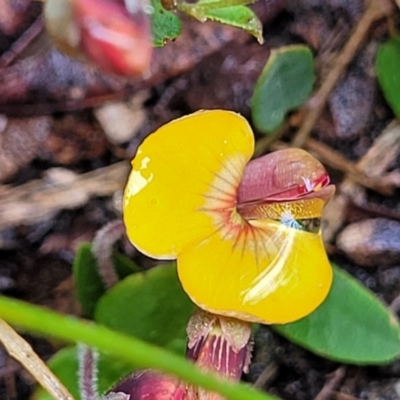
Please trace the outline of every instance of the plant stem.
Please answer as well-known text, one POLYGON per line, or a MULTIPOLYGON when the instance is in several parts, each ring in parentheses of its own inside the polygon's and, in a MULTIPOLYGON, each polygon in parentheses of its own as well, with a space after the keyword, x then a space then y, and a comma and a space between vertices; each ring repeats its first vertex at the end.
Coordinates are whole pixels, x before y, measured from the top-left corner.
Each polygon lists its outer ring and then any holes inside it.
POLYGON ((28 304, 24 302, 0 296, 0 317, 17 327, 49 337, 68 342, 83 343, 96 348, 100 351, 109 354, 122 361, 126 361, 137 367, 146 368, 151 368, 175 375, 191 383, 219 393, 231 400, 276 400, 276 398, 259 392, 243 384, 235 384, 219 379, 214 375, 201 372, 192 364, 178 356, 132 337, 113 331, 105 327, 71 316, 65 316, 52 311, 28 304))

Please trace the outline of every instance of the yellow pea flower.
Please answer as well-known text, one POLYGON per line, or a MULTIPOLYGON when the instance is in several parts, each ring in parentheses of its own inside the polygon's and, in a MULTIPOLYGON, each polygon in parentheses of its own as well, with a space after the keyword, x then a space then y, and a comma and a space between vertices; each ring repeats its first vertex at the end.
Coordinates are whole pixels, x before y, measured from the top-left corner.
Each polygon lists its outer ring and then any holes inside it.
POLYGON ((306 316, 319 306, 328 294, 332 279, 332 271, 325 252, 319 228, 319 223, 323 207, 335 191, 322 165, 304 150, 288 149, 272 153, 250 162, 254 147, 254 137, 248 122, 236 113, 219 110, 198 112, 168 123, 149 136, 139 148, 132 164, 132 170, 124 193, 124 218, 129 239, 141 252, 158 259, 177 259, 178 274, 184 290, 199 307, 209 312, 253 322, 272 323, 287 323, 306 316))

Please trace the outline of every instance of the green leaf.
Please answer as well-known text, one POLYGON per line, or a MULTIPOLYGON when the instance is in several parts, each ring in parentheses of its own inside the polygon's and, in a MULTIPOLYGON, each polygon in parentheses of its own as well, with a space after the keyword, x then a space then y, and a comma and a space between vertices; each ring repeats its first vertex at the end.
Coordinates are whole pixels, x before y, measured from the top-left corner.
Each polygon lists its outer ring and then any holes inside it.
POLYGON ((166 346, 174 349, 178 339, 185 339, 187 323, 195 307, 183 290, 177 277, 177 273, 175 263, 165 266, 160 266, 143 273, 138 273, 130 276, 116 285, 104 295, 98 303, 95 314, 95 320, 111 328, 139 338, 160 346, 166 346))
POLYGON ((182 24, 179 18, 173 13, 164 9, 160 1, 161 0, 152 0, 152 5, 153 11, 151 17, 151 22, 153 39, 153 43, 155 47, 162 47, 168 42, 178 37, 181 32, 182 28, 182 24))
MULTIPOLYGON (((80 400, 78 384, 78 355, 76 347, 67 347, 57 352, 48 362, 49 367, 71 393, 75 399, 80 400)), ((100 393, 104 393, 110 389, 119 380, 133 371, 132 366, 120 362, 115 359, 100 353, 98 361, 98 386, 100 393)), ((33 396, 33 400, 53 400, 53 397, 48 394, 44 389, 40 387, 35 392, 33 396)))
POLYGON ((376 70, 379 83, 386 100, 398 118, 400 118, 400 36, 392 38, 380 46, 377 53, 376 64, 376 70))
POLYGON ((308 47, 303 45, 292 45, 272 50, 269 58, 256 84, 252 99, 252 116, 254 124, 260 132, 267 133, 275 131, 282 123, 287 113, 303 104, 307 100, 311 93, 315 79, 314 64, 312 53, 308 47))
POLYGON ((177 9, 193 17, 202 22, 210 20, 233 26, 244 30, 255 36, 261 44, 263 40, 262 35, 262 23, 254 12, 244 5, 254 2, 250 0, 201 0, 195 3, 191 3, 183 1, 178 1, 176 4, 177 9))
POLYGON ((97 262, 91 251, 91 244, 83 244, 77 251, 73 265, 73 274, 75 282, 77 297, 81 305, 84 316, 92 317, 95 306, 100 297, 106 292, 105 287, 101 278, 98 272, 97 262))
MULTIPOLYGON (((106 290, 98 271, 98 267, 96 259, 91 250, 91 246, 88 242, 81 245, 76 254, 73 265, 73 272, 77 294, 77 297, 82 307, 82 310, 85 316, 90 317, 92 316, 97 302, 106 290)), ((114 266, 117 273, 120 278, 124 277, 135 272, 139 271, 139 268, 130 260, 125 256, 121 254, 115 253, 113 257, 114 266)))
POLYGON ((182 0, 177 0, 176 3, 177 8, 186 7, 194 9, 196 8, 205 10, 208 9, 218 9, 231 7, 241 5, 246 5, 250 4, 255 3, 256 0, 200 0, 195 3, 182 0))
POLYGON ((218 22, 236 27, 245 30, 256 38, 261 44, 263 40, 262 35, 262 26, 261 22, 256 15, 252 10, 245 6, 238 5, 229 7, 214 9, 210 9, 204 12, 203 17, 208 20, 218 21, 218 22))
POLYGON ((120 280, 134 273, 140 272, 141 268, 133 262, 130 258, 125 255, 118 252, 114 252, 112 258, 115 270, 120 280))
POLYGON ((273 327, 276 331, 292 341, 318 354, 330 359, 353 364, 377 364, 388 363, 400 355, 400 328, 396 317, 377 299, 375 295, 344 271, 334 265, 334 272, 333 286, 325 302, 315 311, 310 315, 294 323, 273 327))

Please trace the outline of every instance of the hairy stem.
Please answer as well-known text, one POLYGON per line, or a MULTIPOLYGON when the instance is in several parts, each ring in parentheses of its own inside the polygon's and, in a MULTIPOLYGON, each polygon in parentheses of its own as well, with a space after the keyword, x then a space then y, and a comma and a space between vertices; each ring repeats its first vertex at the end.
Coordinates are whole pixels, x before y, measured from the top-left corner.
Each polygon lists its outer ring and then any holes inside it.
POLYGON ((99 269, 99 274, 101 277, 106 288, 109 289, 115 285, 118 281, 118 277, 113 265, 112 257, 113 247, 116 242, 123 236, 125 229, 123 222, 120 220, 116 220, 110 222, 97 232, 92 244, 92 251, 98 263, 99 269))
POLYGON ((97 383, 98 371, 97 367, 98 359, 98 355, 97 351, 83 344, 79 344, 78 347, 79 373, 78 380, 79 378, 79 391, 81 400, 99 400, 98 387, 97 383))

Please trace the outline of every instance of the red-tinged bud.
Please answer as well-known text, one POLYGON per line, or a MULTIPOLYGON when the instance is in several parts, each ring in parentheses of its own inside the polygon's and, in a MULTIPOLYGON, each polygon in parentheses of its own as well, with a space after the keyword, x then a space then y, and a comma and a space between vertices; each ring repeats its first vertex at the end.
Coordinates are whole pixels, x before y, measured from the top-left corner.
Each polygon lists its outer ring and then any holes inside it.
POLYGON ((143 370, 132 374, 120 381, 106 396, 104 400, 186 400, 186 390, 183 385, 181 385, 177 379, 161 373, 151 370, 143 370))
POLYGON ((45 9, 45 18, 47 30, 59 48, 68 55, 83 60, 88 60, 105 71, 129 77, 138 76, 146 72, 150 65, 153 49, 150 26, 150 19, 148 14, 150 7, 146 0, 46 0, 45 9))
MULTIPOLYGON (((214 372, 224 378, 234 381, 239 381, 243 372, 247 372, 250 363, 251 347, 251 324, 237 319, 213 315, 199 309, 191 318, 188 324, 187 331, 189 339, 188 344, 187 357, 195 362, 196 365, 205 370, 214 372)), ((188 395, 189 399, 204 400, 223 400, 221 396, 215 393, 211 393, 201 388, 195 387, 190 387, 188 395)))
POLYGON ((308 153, 301 149, 291 148, 274 152, 249 162, 245 169, 238 191, 238 200, 239 206, 246 203, 255 202, 262 200, 270 201, 288 201, 300 198, 322 189, 329 185, 329 177, 322 164, 308 153))
POLYGON ((150 64, 152 53, 152 44, 149 18, 144 0, 126 1, 129 11, 122 0, 72 0, 72 15, 80 34, 80 46, 89 59, 101 68, 109 72, 127 76, 138 76, 145 72, 150 64))

